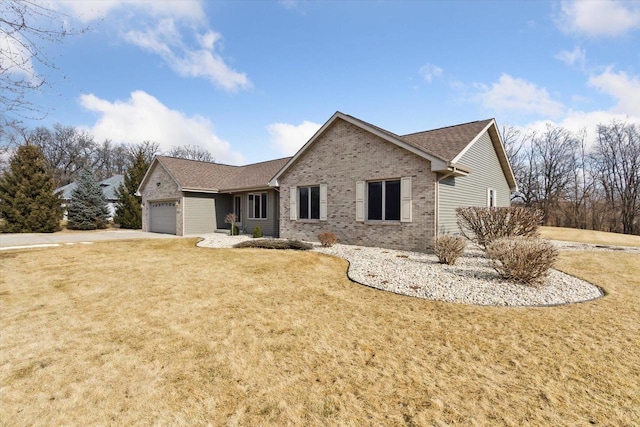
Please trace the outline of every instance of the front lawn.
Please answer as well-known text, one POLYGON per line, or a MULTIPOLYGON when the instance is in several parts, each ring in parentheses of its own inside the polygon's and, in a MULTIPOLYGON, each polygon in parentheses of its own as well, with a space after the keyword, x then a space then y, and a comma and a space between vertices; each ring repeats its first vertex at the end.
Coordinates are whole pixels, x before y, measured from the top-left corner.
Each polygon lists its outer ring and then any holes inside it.
POLYGON ((430 301, 383 292, 352 283, 346 277, 347 261, 313 252, 196 248, 194 239, 112 242, 0 253, 0 425, 349 425, 635 425, 640 419, 640 309, 640 256, 621 252, 562 252, 560 268, 606 289, 607 297, 581 304, 544 308, 481 307, 430 301))

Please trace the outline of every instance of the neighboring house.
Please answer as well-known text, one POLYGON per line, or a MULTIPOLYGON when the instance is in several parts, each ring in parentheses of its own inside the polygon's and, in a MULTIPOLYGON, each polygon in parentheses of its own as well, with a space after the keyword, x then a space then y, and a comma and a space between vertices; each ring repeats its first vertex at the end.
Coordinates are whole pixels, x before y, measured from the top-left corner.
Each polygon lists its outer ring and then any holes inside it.
MULTIPOLYGON (((124 183, 124 175, 115 175, 100 182, 99 183, 109 210, 109 220, 113 220, 115 214, 117 199, 116 191, 120 185, 124 183)), ((64 215, 64 220, 67 220, 67 212, 66 208, 69 204, 71 200, 73 190, 76 188, 76 183, 74 182, 58 188, 54 192, 62 192, 63 206, 65 208, 64 215)))
POLYGON ((316 241, 318 233, 325 231, 334 232, 342 243, 424 251, 436 234, 458 232, 454 208, 462 206, 509 206, 511 192, 517 188, 496 124, 492 119, 400 136, 337 111, 308 142, 291 158, 238 167, 160 157, 155 160, 140 187, 143 198, 143 230, 163 231, 151 225, 155 218, 166 216, 171 224, 164 232, 183 234, 198 233, 194 224, 208 224, 207 231, 226 227, 221 220, 228 212, 237 211, 241 218, 241 228, 250 233, 252 224, 244 223, 246 208, 255 209, 263 194, 267 195, 265 224, 269 227, 265 235, 316 241), (217 200, 205 209, 195 209, 203 214, 192 216, 187 214, 195 196, 217 200), (256 189, 245 189, 242 182, 250 179, 256 189))
POLYGON ((156 156, 142 181, 138 190, 142 197, 142 230, 147 231, 181 235, 193 235, 213 232, 219 229, 229 229, 231 225, 224 222, 228 213, 235 213, 237 225, 241 232, 252 233, 258 224, 265 236, 279 236, 279 194, 277 189, 269 187, 269 181, 284 165, 290 158, 280 159, 243 166, 235 166, 161 156, 156 156))

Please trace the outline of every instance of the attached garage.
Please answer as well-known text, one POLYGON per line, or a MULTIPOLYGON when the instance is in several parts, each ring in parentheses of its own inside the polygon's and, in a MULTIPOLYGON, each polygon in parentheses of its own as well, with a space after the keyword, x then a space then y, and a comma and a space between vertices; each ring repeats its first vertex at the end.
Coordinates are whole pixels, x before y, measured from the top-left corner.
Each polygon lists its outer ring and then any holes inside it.
POLYGON ((213 195, 209 194, 186 193, 184 199, 184 234, 189 235, 211 233, 216 232, 216 210, 215 199, 213 195))
POLYGON ((164 201, 160 202, 151 202, 149 208, 149 231, 152 232, 168 234, 176 234, 176 201, 164 201))
POLYGON ((252 231, 256 225, 260 225, 265 235, 277 236, 278 217, 277 212, 278 205, 277 192, 269 187, 269 180, 290 158, 285 158, 243 166, 235 166, 170 157, 157 156, 153 161, 139 187, 138 192, 142 199, 142 229, 146 231, 179 235, 200 236, 222 230, 228 230, 231 226, 224 221, 228 214, 235 212, 234 200, 240 202, 237 207, 242 229, 252 231), (247 194, 258 195, 265 201, 266 213, 262 206, 257 219, 250 214, 246 205, 248 198, 247 194))

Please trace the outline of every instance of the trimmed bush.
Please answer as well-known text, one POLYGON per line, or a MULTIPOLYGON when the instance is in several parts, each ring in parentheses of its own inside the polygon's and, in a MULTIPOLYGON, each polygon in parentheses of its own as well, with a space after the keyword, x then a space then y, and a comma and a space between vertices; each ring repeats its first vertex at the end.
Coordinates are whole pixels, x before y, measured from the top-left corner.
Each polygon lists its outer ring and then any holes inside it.
POLYGON ((259 238, 263 237, 262 231, 260 226, 258 225, 254 228, 253 233, 253 238, 259 238))
POLYGON ((539 237, 539 227, 542 221, 542 211, 519 207, 497 207, 493 208, 479 207, 456 208, 458 226, 463 236, 484 248, 495 239, 520 236, 524 237, 539 237))
POLYGON ((324 232, 317 235, 322 247, 331 247, 335 244, 337 243, 337 238, 335 234, 331 232, 324 232))
POLYGON ((517 237, 498 239, 488 244, 486 251, 487 257, 496 271, 505 279, 524 284, 534 286, 542 285, 549 269, 553 267, 557 259, 558 251, 551 242, 542 239, 517 237))
POLYGON ((295 250, 308 250, 312 249, 312 245, 296 240, 263 239, 258 240, 248 240, 237 244, 232 247, 237 248, 251 248, 274 249, 279 249, 284 250, 288 249, 295 250))
POLYGON ((435 238, 433 246, 434 252, 438 258, 440 263, 449 265, 453 265, 462 254, 466 247, 466 240, 462 236, 450 235, 440 235, 435 238))

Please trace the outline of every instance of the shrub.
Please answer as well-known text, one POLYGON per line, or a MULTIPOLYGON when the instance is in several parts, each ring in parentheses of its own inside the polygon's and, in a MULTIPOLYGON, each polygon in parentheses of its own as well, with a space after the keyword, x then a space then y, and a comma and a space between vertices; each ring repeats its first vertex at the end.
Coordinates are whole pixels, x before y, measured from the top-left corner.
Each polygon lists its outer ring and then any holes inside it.
POLYGON ((549 270, 553 267, 559 253, 551 242, 536 238, 506 238, 498 239, 488 244, 486 252, 488 258, 491 262, 494 269, 505 279, 528 285, 541 285, 549 270))
POLYGON ((521 236, 524 237, 538 237, 539 233, 538 230, 542 220, 542 211, 529 209, 522 207, 497 207, 493 208, 477 207, 456 208, 457 219, 457 223, 463 236, 476 243, 485 249, 489 243, 500 238, 521 236))
POLYGON ((317 235, 322 247, 331 247, 335 244, 337 243, 337 238, 335 234, 331 232, 324 232, 317 235))
POLYGON ((274 249, 308 250, 312 249, 312 245, 296 240, 263 239, 258 240, 248 240, 237 244, 232 247, 237 248, 251 248, 274 249))
POLYGON ((263 236, 261 228, 258 224, 254 229, 253 232, 253 238, 260 238, 263 236))
POLYGON ((466 247, 466 242, 463 237, 454 235, 440 235, 435 238, 434 242, 433 249, 441 264, 454 265, 456 261, 462 254, 466 247))

